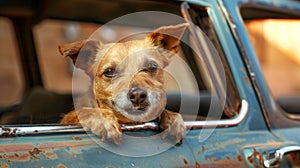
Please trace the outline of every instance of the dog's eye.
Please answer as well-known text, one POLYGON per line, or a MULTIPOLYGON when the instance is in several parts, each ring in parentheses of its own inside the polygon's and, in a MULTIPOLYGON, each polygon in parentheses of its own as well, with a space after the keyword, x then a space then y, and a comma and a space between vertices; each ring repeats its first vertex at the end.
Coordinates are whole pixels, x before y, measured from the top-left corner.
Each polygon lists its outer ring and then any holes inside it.
POLYGON ((114 68, 107 68, 104 72, 103 74, 105 74, 103 75, 109 78, 112 78, 116 76, 116 73, 114 68))
POLYGON ((149 61, 151 62, 146 63, 145 69, 144 70, 151 72, 156 72, 159 67, 157 63, 153 61, 149 61))

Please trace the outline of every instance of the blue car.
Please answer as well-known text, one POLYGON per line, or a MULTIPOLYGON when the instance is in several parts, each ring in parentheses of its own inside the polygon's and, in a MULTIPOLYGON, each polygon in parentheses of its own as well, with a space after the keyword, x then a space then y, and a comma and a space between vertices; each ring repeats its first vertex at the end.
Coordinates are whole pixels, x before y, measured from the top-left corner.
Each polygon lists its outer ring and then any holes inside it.
POLYGON ((226 167, 300 167, 300 52, 299 47, 300 31, 300 0, 207 0, 167 1, 145 0, 136 1, 128 0, 66 0, 62 1, 56 0, 13 0, 7 1, 1 0, 0 6, 0 167, 75 167, 226 167), (161 26, 181 24, 185 22, 190 23, 181 40, 180 51, 167 68, 165 75, 167 99, 166 109, 178 112, 182 115, 188 131, 181 142, 175 142, 171 137, 163 138, 164 131, 159 129, 158 123, 154 121, 135 125, 122 125, 122 143, 117 145, 109 141, 101 141, 99 137, 77 125, 64 125, 59 123, 63 116, 75 107, 77 98, 83 95, 90 83, 88 76, 75 68, 69 60, 59 55, 57 45, 90 38, 98 38, 105 42, 113 42, 132 38, 132 34, 140 36, 161 26))

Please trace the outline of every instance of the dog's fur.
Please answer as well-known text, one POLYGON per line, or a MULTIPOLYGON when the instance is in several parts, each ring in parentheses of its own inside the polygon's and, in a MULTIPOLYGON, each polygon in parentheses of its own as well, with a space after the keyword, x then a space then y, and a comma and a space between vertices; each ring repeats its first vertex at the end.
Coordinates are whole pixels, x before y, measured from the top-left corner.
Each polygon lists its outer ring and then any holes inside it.
POLYGON ((174 26, 167 26, 159 28, 150 33, 142 40, 135 40, 116 43, 103 44, 99 41, 91 40, 86 40, 59 46, 59 50, 64 57, 70 57, 73 61, 76 67, 83 69, 91 78, 93 82, 93 90, 91 91, 96 100, 98 107, 94 108, 87 107, 70 112, 63 117, 61 123, 81 123, 84 127, 90 129, 95 135, 100 135, 103 140, 110 138, 117 144, 121 142, 121 137, 122 131, 119 124, 130 123, 141 123, 157 119, 161 129, 166 130, 168 134, 176 137, 178 141, 185 135, 185 128, 181 114, 165 110, 166 98, 163 88, 163 70, 168 64, 171 57, 179 51, 180 38, 184 32, 187 24, 181 24, 174 26))

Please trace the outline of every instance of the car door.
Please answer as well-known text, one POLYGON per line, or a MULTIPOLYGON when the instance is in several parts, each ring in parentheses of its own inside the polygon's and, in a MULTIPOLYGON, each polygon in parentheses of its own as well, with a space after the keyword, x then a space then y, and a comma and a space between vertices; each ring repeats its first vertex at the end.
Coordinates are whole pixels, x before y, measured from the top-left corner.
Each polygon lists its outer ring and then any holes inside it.
MULTIPOLYGON (((184 4, 183 9, 186 20, 197 24, 201 27, 201 21, 203 21, 203 11, 199 12, 200 6, 203 5, 207 11, 207 15, 210 19, 210 23, 204 22, 202 27, 208 28, 210 24, 212 30, 206 34, 217 50, 220 57, 226 57, 222 61, 224 68, 226 63, 230 70, 226 75, 232 75, 233 83, 227 82, 227 89, 229 88, 231 92, 227 92, 227 100, 235 96, 230 95, 235 87, 238 88, 239 97, 242 101, 240 110, 247 106, 247 113, 240 122, 236 123, 233 121, 242 116, 243 112, 239 111, 238 115, 228 120, 229 124, 231 122, 230 126, 221 126, 217 124, 215 126, 210 137, 205 141, 201 143, 201 149, 198 145, 197 158, 197 161, 205 165, 209 165, 220 164, 217 166, 226 166, 243 167, 241 166, 259 167, 263 166, 262 153, 266 150, 275 146, 282 145, 286 142, 281 141, 268 130, 265 120, 251 81, 251 76, 247 73, 245 63, 243 59, 242 53, 238 48, 238 42, 234 39, 235 36, 231 29, 230 22, 226 21, 226 16, 230 17, 226 10, 222 11, 223 7, 224 7, 222 1, 203 1, 203 2, 184 4)), ((200 138, 202 134, 201 131, 206 132, 210 132, 211 130, 202 129, 198 132, 200 138)), ((199 45, 206 45, 201 40, 199 40, 199 45)), ((230 8, 234 8, 234 5, 229 2, 227 4, 231 4, 230 8)), ((230 77, 226 76, 226 79, 230 81, 230 77)), ((192 146, 196 146, 200 143, 198 142, 192 146)), ((211 54, 207 57, 213 57, 211 54)), ((208 55, 202 54, 203 57, 208 55)), ((230 100, 234 102, 234 98, 230 100)))
POLYGON ((271 1, 250 2, 238 1, 233 2, 223 1, 224 9, 224 13, 228 13, 228 20, 236 37, 236 40, 240 43, 240 47, 244 52, 245 61, 249 66, 248 70, 250 74, 254 74, 252 79, 253 85, 257 93, 258 98, 268 126, 273 134, 284 144, 276 145, 269 150, 262 150, 268 155, 262 160, 267 160, 266 163, 270 165, 269 161, 273 159, 273 164, 278 166, 278 158, 274 160, 274 154, 279 153, 283 151, 281 158, 283 158, 284 153, 290 153, 290 161, 282 161, 283 165, 279 165, 291 167, 299 165, 299 134, 297 133, 299 129, 299 107, 296 102, 299 102, 299 91, 293 86, 297 86, 297 74, 300 65, 293 59, 297 57, 296 50, 292 49, 296 35, 298 34, 291 30, 299 28, 299 2, 295 1, 281 1, 275 4, 271 1), (239 10, 233 9, 231 5, 240 5, 239 10), (283 79, 281 75, 290 79, 290 81, 283 79))

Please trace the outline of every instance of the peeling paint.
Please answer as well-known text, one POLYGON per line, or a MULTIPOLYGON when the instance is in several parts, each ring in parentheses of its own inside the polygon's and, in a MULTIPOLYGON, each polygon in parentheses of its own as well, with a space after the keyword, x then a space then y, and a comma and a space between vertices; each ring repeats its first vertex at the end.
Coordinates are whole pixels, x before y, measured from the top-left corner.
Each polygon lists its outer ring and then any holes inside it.
POLYGON ((19 152, 30 151, 34 152, 35 149, 33 149, 39 147, 37 148, 41 151, 43 151, 55 149, 66 148, 68 147, 73 150, 79 149, 83 147, 94 145, 94 143, 89 141, 88 142, 80 141, 75 141, 71 142, 69 141, 65 141, 63 142, 57 142, 41 143, 35 146, 32 144, 17 144, 19 145, 11 144, 0 144, 0 153, 4 153, 19 152), (71 147, 73 148, 70 148, 71 147))
POLYGON ((205 148, 202 144, 202 146, 201 149, 196 153, 199 155, 204 152, 205 148))
POLYGON ((30 160, 30 158, 31 158, 29 153, 22 153, 20 154, 15 153, 11 154, 4 154, 3 157, 4 158, 9 162, 13 161, 13 162, 17 161, 18 162, 25 162, 30 160))
POLYGON ((58 163, 57 168, 68 168, 63 164, 59 164, 58 163))
POLYGON ((53 160, 58 158, 57 154, 48 152, 44 154, 46 158, 53 160))
MULTIPOLYGON (((227 141, 221 142, 216 142, 219 144, 217 145, 216 146, 214 141, 212 144, 212 146, 209 146, 205 148, 205 152, 209 152, 218 150, 222 149, 226 150, 226 147, 229 146, 244 142, 246 141, 246 139, 236 138, 237 139, 232 139, 227 141)), ((203 150, 204 152, 204 147, 202 148, 203 150)))
POLYGON ((77 141, 82 140, 82 138, 75 136, 72 137, 72 138, 77 141))
POLYGON ((248 86, 249 85, 252 83, 250 83, 250 79, 247 77, 245 77, 244 80, 248 86))
POLYGON ((247 158, 249 162, 252 166, 256 168, 261 167, 263 167, 262 157, 260 153, 258 152, 257 151, 254 147, 253 149, 253 153, 252 154, 247 157, 249 158, 247 158))
POLYGON ((184 158, 184 164, 187 165, 188 165, 188 162, 186 158, 184 158))
POLYGON ((29 153, 31 157, 39 159, 38 157, 40 154, 40 153, 44 152, 42 151, 37 148, 33 148, 33 150, 29 151, 29 153))
POLYGON ((2 164, 0 162, 0 168, 9 168, 11 167, 7 164, 6 163, 2 164))
POLYGON ((195 166, 196 168, 200 168, 200 164, 197 162, 196 161, 195 166))
POLYGON ((238 155, 237 157, 238 161, 242 162, 243 160, 241 155, 238 155))
POLYGON ((8 128, 2 128, 2 130, 0 136, 8 137, 11 136, 16 136, 16 133, 18 129, 16 128, 12 129, 8 128))

